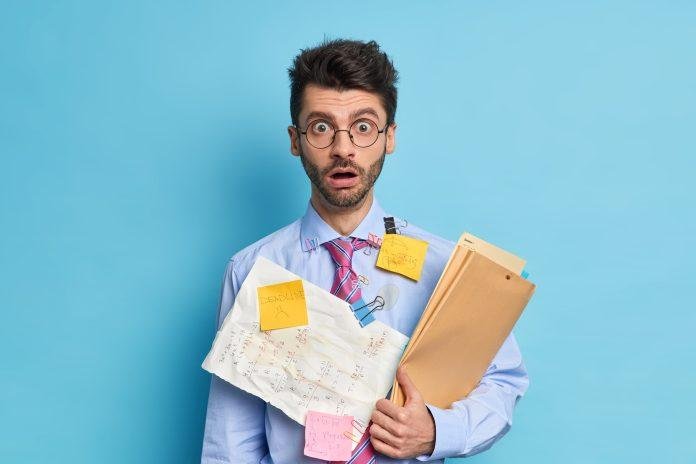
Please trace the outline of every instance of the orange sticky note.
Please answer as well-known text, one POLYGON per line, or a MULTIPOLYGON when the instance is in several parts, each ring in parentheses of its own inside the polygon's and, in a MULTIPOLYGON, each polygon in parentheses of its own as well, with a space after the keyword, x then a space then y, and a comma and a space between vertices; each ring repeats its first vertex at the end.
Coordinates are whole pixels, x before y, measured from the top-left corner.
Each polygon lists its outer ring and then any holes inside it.
POLYGON ((307 309, 302 280, 295 280, 277 284, 269 285, 257 288, 260 319, 260 329, 264 331, 276 329, 307 325, 308 321, 307 309))
POLYGON ((419 280, 424 262, 428 246, 428 242, 399 234, 385 234, 381 246, 376 265, 383 269, 403 275, 417 281, 419 280))
POLYGON ((348 415, 340 416, 314 411, 308 411, 305 420, 305 442, 304 453, 306 456, 329 461, 346 461, 351 458, 352 442, 349 437, 352 430, 352 426, 353 416, 348 415))

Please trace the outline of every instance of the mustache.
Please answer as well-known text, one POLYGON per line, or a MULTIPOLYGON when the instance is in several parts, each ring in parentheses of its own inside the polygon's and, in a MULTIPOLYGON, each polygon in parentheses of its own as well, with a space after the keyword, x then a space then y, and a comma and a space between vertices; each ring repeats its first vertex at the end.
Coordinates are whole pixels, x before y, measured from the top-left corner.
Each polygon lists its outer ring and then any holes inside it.
POLYGON ((358 165, 358 164, 351 160, 345 159, 334 162, 331 166, 324 168, 321 172, 322 177, 327 174, 334 169, 346 169, 350 168, 354 170, 361 176, 365 175, 365 170, 358 165))

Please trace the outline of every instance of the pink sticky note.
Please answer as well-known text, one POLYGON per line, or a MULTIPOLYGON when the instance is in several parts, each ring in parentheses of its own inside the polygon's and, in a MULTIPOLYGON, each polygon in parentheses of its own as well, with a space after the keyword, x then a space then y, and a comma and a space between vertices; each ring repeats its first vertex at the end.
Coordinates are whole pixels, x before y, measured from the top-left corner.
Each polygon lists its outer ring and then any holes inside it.
POLYGON ((352 427, 353 416, 347 415, 340 416, 313 411, 308 411, 306 416, 305 425, 305 444, 304 453, 306 456, 326 460, 346 461, 351 458, 352 441, 345 435, 350 434, 352 427))

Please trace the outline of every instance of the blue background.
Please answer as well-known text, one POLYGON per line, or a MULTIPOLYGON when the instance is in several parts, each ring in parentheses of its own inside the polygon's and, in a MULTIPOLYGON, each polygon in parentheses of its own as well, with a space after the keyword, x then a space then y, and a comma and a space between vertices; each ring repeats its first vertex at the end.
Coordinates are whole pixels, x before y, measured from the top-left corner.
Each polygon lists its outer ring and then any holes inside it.
POLYGON ((473 463, 694 462, 695 369, 694 239, 696 235, 694 137, 696 98, 696 8, 693 2, 368 2, 348 3, 108 2, 3 2, 0 13, 0 306, 0 460, 4 463, 195 463, 199 457, 209 377, 199 366, 212 340, 220 282, 225 263, 235 251, 302 215, 309 194, 308 183, 297 159, 289 155, 287 68, 296 52, 328 36, 378 40, 400 70, 397 153, 388 158, 377 192, 383 207, 453 241, 466 229, 527 258, 538 292, 515 329, 531 376, 531 389, 518 406, 512 431, 488 452, 468 460, 473 463))

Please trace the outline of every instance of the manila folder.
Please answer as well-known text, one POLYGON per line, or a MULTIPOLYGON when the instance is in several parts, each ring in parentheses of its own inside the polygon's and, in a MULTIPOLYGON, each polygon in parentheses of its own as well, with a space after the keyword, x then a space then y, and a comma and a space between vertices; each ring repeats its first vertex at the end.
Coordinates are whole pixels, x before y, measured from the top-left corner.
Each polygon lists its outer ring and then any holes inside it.
MULTIPOLYGON (((421 393, 426 403, 442 408, 449 408, 452 403, 465 397, 476 387, 524 309, 535 289, 534 284, 488 258, 481 253, 457 244, 451 260, 435 291, 438 298, 432 298, 425 310, 421 321, 400 363, 421 393)), ((405 400, 399 384, 395 380, 391 400, 396 404, 402 406, 405 400)))

